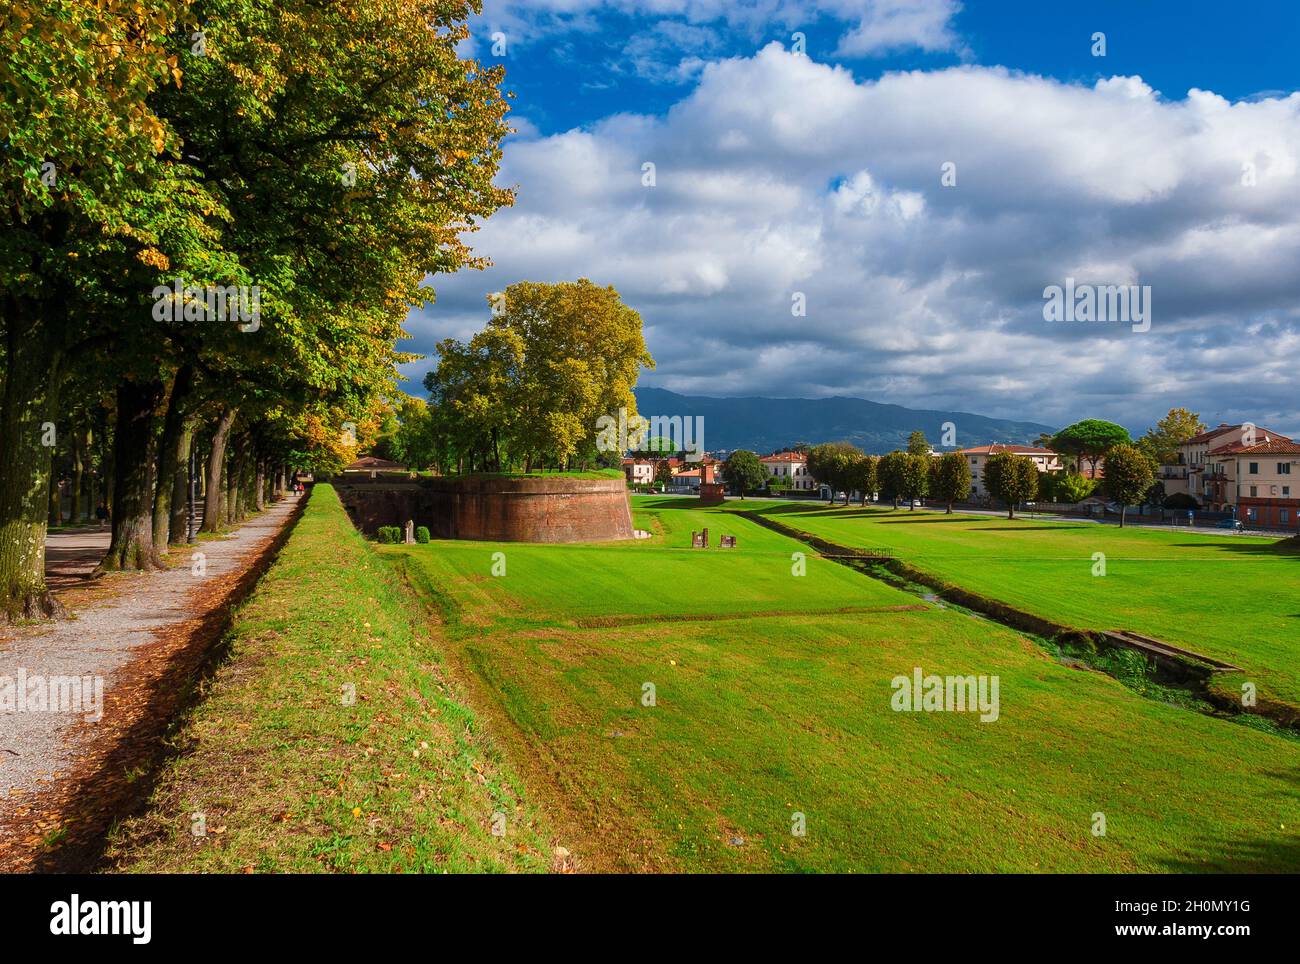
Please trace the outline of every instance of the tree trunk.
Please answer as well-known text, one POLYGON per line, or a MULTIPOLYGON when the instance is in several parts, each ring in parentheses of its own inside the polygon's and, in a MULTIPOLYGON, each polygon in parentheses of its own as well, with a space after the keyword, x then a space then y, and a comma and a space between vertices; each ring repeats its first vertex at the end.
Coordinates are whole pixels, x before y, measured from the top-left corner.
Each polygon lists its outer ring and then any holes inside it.
POLYGON ((57 468, 57 457, 53 457, 49 483, 48 516, 47 521, 48 526, 52 528, 62 524, 62 495, 57 468))
POLYGON ((184 544, 188 537, 188 519, 190 487, 190 468, 191 454, 194 444, 195 421, 192 416, 182 420, 182 426, 176 449, 177 464, 173 479, 168 530, 168 543, 174 545, 184 544))
POLYGON ((145 570, 162 567, 161 559, 153 538, 154 487, 156 479, 157 437, 154 421, 165 396, 165 386, 158 380, 139 382, 123 380, 117 388, 117 420, 114 441, 114 485, 112 509, 112 540, 108 551, 98 567, 100 571, 145 570))
POLYGON ((946 514, 953 514, 953 503, 949 502, 947 505, 946 514))
POLYGON ((265 462, 260 459, 256 461, 255 478, 255 508, 259 513, 264 509, 265 505, 266 469, 265 462))
POLYGON ((49 592, 45 582, 46 501, 51 467, 51 449, 42 445, 43 425, 51 420, 57 406, 62 356, 47 337, 30 304, 20 298, 4 298, 5 375, 0 403, 0 532, 0 619, 15 620, 62 615, 63 609, 49 592))
POLYGON ((229 408, 223 411, 213 435, 210 449, 206 476, 204 517, 201 531, 211 533, 220 531, 224 519, 222 501, 223 488, 222 480, 228 436, 237 413, 237 409, 229 408))
POLYGON ((236 440, 232 461, 227 477, 227 523, 232 525, 244 520, 246 500, 249 438, 248 432, 244 431, 236 440))
POLYGON ((1120 514, 1120 521, 1119 525, 1122 529, 1125 525, 1126 506, 1121 505, 1120 514))
POLYGON ((182 446, 185 433, 185 419, 183 413, 193 381, 193 368, 183 364, 175 375, 169 397, 160 440, 157 464, 157 483, 153 506, 153 544, 159 552, 164 551, 169 543, 176 483, 182 466, 182 446))
POLYGON ((82 518, 81 503, 81 495, 85 478, 85 466, 88 447, 87 442, 87 434, 79 430, 73 433, 72 452, 73 466, 73 474, 71 486, 71 505, 70 522, 74 525, 79 524, 82 518))
POLYGON ((1014 511, 1015 507, 1013 503, 1008 503, 1008 518, 1013 520, 1014 516, 1014 511))

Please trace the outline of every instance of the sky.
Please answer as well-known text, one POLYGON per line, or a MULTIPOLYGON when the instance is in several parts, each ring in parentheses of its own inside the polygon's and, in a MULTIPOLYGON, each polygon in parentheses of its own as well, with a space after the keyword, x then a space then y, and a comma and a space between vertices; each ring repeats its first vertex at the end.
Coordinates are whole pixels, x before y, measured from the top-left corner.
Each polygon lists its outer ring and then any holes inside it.
POLYGON ((429 278, 437 303, 410 315, 402 348, 430 356, 402 368, 416 394, 438 339, 471 337, 489 317, 487 295, 517 280, 558 281, 583 277, 614 286, 641 315, 655 367, 639 383, 697 395, 856 396, 889 403, 1062 424, 1084 417, 1110 418, 1139 433, 1173 406, 1188 406, 1209 423, 1248 421, 1300 437, 1300 102, 1293 56, 1300 47, 1300 6, 1290 0, 1234 5, 1196 0, 1068 3, 1004 0, 486 0, 462 53, 505 66, 513 113, 498 184, 516 189, 516 204, 491 216, 469 240, 492 268, 429 278), (1132 285, 1149 300, 1149 324, 1046 319, 1046 289, 1132 285))

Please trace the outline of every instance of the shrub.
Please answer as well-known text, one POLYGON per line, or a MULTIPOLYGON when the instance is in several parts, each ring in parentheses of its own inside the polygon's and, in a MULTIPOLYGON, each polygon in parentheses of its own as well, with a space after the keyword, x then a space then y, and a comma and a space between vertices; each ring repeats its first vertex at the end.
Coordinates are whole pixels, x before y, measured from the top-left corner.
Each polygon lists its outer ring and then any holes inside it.
POLYGON ((378 542, 384 544, 394 544, 404 541, 400 527, 394 526, 380 526, 377 533, 378 542))
POLYGON ((424 526, 418 526, 415 531, 415 539, 417 543, 426 544, 430 542, 430 532, 428 528, 424 526))

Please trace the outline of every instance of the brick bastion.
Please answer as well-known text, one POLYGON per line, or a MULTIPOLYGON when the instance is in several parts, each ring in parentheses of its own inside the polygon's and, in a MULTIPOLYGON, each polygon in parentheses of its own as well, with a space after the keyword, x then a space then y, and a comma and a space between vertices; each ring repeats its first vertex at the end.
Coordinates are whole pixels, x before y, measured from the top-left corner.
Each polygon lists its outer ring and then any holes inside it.
POLYGON ((473 476, 454 478, 405 479, 381 476, 377 478, 339 476, 332 481, 347 512, 360 531, 372 536, 381 525, 403 526, 407 520, 428 527, 433 538, 556 543, 633 539, 631 515, 625 480, 546 477, 473 476))

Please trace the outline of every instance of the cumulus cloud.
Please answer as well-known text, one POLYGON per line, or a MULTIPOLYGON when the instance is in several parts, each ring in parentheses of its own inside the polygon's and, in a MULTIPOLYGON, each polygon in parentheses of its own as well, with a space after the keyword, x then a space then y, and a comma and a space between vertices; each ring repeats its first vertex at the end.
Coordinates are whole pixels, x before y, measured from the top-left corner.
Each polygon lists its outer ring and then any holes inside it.
POLYGON ((1140 430, 1173 405, 1190 405, 1208 421, 1250 419, 1282 431, 1300 431, 1295 375, 1300 347, 1300 94, 1231 103, 1206 90, 1167 100, 1136 77, 1111 78, 1087 87, 985 66, 889 74, 871 82, 771 44, 752 56, 707 64, 692 90, 662 116, 616 115, 583 129, 509 143, 501 181, 519 185, 519 203, 489 220, 473 243, 496 263, 488 272, 433 279, 440 302, 408 323, 418 350, 483 324, 485 294, 518 279, 557 280, 586 276, 615 286, 644 316, 650 348, 660 365, 646 383, 695 394, 854 395, 920 407, 940 407, 1059 423, 1087 415, 1110 417, 1140 430), (1145 335, 1113 323, 1049 323, 1042 320, 1043 289, 1071 277, 1082 283, 1151 285, 1154 323, 1145 335), (794 293, 807 297, 807 317, 790 314, 794 293), (642 185, 646 163, 654 164, 655 185, 642 185), (956 183, 943 184, 946 163, 956 183))

